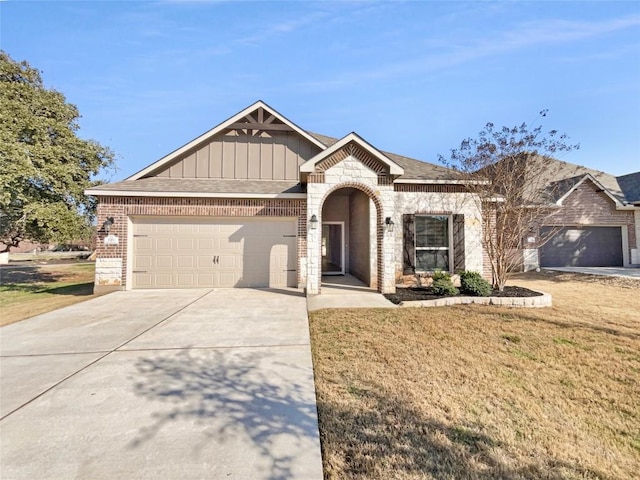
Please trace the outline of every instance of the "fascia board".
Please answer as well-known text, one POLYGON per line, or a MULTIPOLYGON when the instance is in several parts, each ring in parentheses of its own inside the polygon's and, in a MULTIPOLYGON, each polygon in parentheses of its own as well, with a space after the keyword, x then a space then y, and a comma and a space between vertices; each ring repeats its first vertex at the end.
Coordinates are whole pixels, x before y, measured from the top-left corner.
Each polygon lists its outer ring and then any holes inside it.
POLYGON ((96 196, 140 197, 154 197, 177 198, 269 198, 303 199, 307 198, 307 194, 303 193, 280 193, 270 194, 248 193, 220 193, 198 192, 153 192, 137 191, 88 189, 84 191, 85 195, 96 196))

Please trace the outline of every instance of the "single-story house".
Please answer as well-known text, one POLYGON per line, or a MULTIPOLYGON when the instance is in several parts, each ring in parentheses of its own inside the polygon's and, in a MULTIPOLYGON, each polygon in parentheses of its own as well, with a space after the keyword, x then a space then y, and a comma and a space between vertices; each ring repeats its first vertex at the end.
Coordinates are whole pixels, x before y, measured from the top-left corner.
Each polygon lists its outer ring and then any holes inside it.
POLYGON ((533 159, 530 169, 544 174, 535 174, 541 179, 539 197, 550 207, 538 221, 539 233, 531 238, 531 245, 525 245, 523 252, 524 270, 540 267, 626 267, 640 265, 640 171, 619 177, 556 159, 533 159), (536 245, 536 238, 545 239, 543 245, 536 245))
POLYGON ((212 287, 296 287, 306 289, 307 294, 320 294, 322 275, 350 273, 384 294, 394 292, 398 282, 437 269, 454 272, 463 269, 487 273, 481 242, 482 218, 478 204, 455 172, 443 167, 380 150, 354 132, 337 139, 308 132, 260 100, 215 127, 123 181, 91 188, 85 193, 98 197, 98 233, 95 290, 212 287))

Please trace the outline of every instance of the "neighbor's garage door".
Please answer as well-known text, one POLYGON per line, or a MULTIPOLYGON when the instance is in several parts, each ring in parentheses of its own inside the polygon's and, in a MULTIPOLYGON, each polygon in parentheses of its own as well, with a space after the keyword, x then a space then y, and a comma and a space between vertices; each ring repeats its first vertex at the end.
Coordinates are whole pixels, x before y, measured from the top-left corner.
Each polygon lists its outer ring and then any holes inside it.
MULTIPOLYGON (((622 229, 618 227, 563 227, 540 249, 540 263, 542 267, 560 267, 571 266, 584 267, 623 266, 622 239, 622 229)), ((541 229, 543 237, 551 231, 551 227, 541 229)))
POLYGON ((240 218, 228 219, 159 217, 147 217, 133 219, 133 288, 247 287, 277 287, 296 286, 297 255, 296 250, 296 222, 292 219, 263 219, 259 220, 240 218))

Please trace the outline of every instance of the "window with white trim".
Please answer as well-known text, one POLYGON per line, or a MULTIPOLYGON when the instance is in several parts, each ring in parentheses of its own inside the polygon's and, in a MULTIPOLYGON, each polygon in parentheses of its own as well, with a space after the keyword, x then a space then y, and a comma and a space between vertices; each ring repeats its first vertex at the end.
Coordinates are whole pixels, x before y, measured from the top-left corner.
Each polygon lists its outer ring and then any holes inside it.
POLYGON ((419 272, 439 270, 450 271, 450 237, 451 227, 450 223, 451 219, 451 215, 415 215, 415 270, 419 272))

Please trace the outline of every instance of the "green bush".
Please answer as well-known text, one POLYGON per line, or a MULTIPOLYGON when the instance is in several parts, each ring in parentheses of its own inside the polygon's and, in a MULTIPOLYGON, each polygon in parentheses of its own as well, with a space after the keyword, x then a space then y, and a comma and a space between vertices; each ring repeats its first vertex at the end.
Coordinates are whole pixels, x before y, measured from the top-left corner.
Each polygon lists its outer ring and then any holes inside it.
POLYGON ((460 273, 461 292, 464 294, 474 296, 488 296, 492 293, 492 288, 489 282, 484 279, 478 272, 468 271, 460 273))
POLYGON ((439 270, 435 270, 431 276, 433 282, 435 282, 439 280, 442 280, 451 281, 451 275, 447 272, 446 272, 439 270))
POLYGON ((453 284, 450 278, 449 279, 443 278, 439 278, 434 280, 432 284, 432 290, 435 295, 444 296, 451 296, 459 294, 459 290, 453 284))

